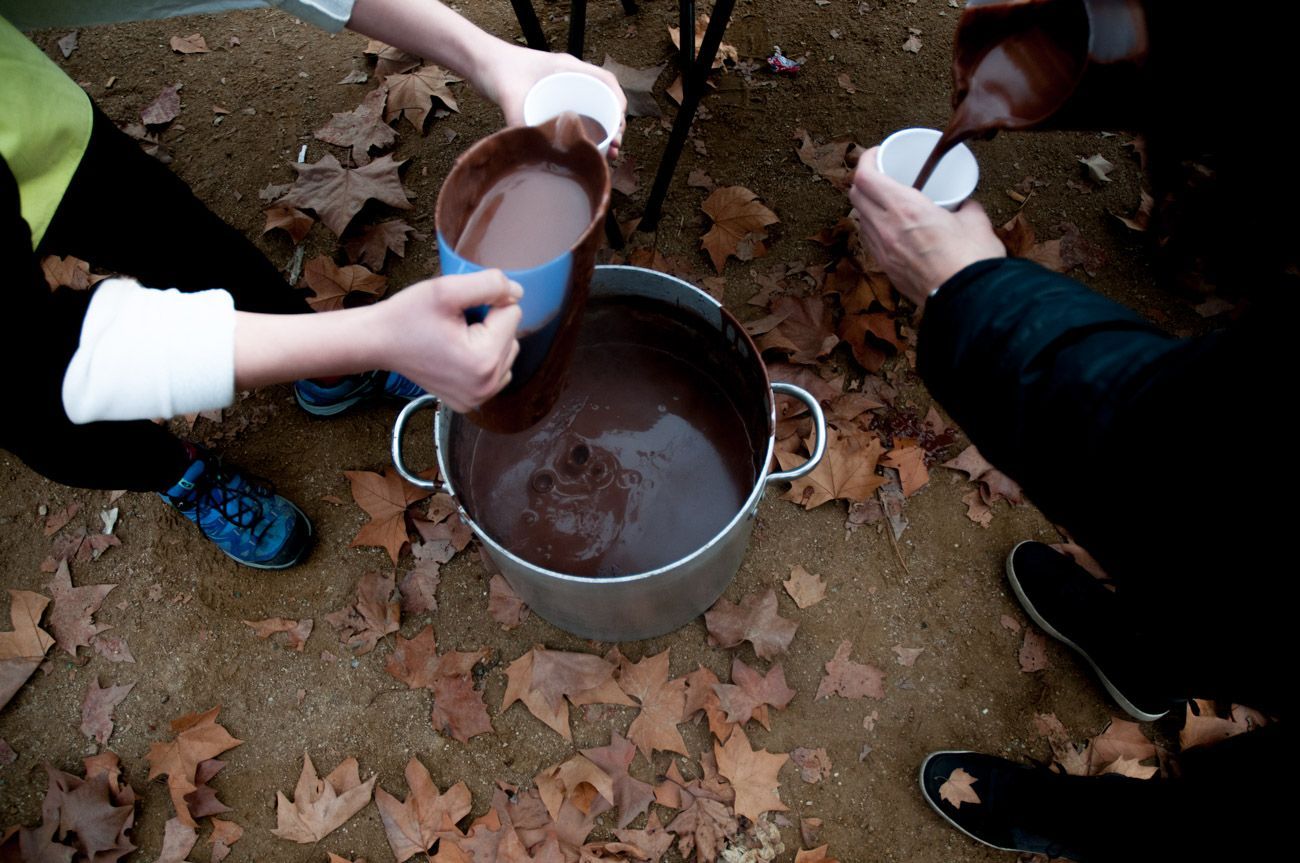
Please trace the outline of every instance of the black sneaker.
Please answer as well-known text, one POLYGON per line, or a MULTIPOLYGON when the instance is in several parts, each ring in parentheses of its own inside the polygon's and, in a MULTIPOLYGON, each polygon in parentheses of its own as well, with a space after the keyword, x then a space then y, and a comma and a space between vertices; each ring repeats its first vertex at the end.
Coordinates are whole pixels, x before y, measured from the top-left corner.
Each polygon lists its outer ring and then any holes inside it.
POLYGON ((1067 556, 1042 543, 1026 541, 1015 546, 1007 558, 1006 573, 1013 592, 1032 620, 1047 633, 1074 650, 1089 663, 1108 692, 1129 715, 1140 721, 1154 721, 1164 716, 1173 706, 1174 700, 1153 678, 1153 672, 1140 661, 1150 653, 1134 646, 1140 642, 1138 625, 1127 613, 1119 598, 1101 582, 1067 556))

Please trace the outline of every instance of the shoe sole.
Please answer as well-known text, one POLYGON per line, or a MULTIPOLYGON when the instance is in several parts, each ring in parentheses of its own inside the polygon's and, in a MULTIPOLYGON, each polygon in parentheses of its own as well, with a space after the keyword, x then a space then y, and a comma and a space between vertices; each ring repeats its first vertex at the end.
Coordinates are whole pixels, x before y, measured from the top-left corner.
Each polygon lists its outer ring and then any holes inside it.
POLYGON ((312 415, 321 417, 333 416, 348 410, 365 400, 368 396, 357 396, 324 406, 313 404, 305 400, 295 388, 295 398, 300 408, 312 415))
POLYGON ((1068 638, 1047 622, 1030 601, 1016 576, 1013 563, 1014 554, 1026 541, 1017 544, 1007 556, 1005 569, 1008 580, 1016 597, 1033 622, 1051 636, 1071 649, 1086 661, 1111 697, 1134 719, 1145 722, 1153 722, 1167 715, 1168 710, 1158 713, 1150 713, 1142 710, 1122 694, 1085 650, 1068 638))
POLYGON ((307 538, 298 554, 290 561, 277 564, 267 564, 252 562, 237 557, 218 546, 218 549, 230 559, 243 566, 256 569, 270 571, 287 569, 297 565, 305 558, 312 545, 311 539, 314 535, 314 529, 310 520, 298 506, 286 498, 285 501, 299 514, 307 528, 307 538))
POLYGON ((926 790, 925 783, 926 768, 932 759, 938 756, 949 755, 966 755, 977 754, 967 750, 942 750, 929 753, 921 764, 918 773, 918 782, 922 796, 934 811, 949 825, 963 834, 985 846, 1006 852, 1019 853, 1026 853, 1024 849, 1000 846, 990 842, 968 831, 950 817, 930 795, 926 790))

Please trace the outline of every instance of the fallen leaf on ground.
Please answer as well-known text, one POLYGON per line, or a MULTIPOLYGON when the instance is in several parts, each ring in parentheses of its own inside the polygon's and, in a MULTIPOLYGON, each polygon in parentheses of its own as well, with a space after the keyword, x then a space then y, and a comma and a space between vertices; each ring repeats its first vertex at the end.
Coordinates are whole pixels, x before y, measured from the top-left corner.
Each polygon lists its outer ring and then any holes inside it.
POLYGON ((982 802, 977 793, 971 786, 978 780, 961 768, 957 768, 952 772, 944 783, 940 786, 939 793, 942 799, 959 809, 963 803, 977 804, 982 802))
POLYGON ((791 570, 789 578, 783 582, 785 589, 800 609, 808 608, 824 599, 826 590, 826 584, 819 576, 809 573, 802 565, 795 565, 791 570))
POLYGON ((1047 668, 1049 664, 1046 652, 1046 638, 1036 629, 1030 628, 1025 630, 1024 640, 1019 652, 1019 661, 1022 672, 1031 673, 1037 672, 1047 668))
POLYGON ((217 791, 208 784, 226 767, 226 762, 213 758, 199 762, 196 769, 194 779, 195 790, 184 795, 184 801, 193 820, 230 811, 230 807, 221 802, 217 795, 217 791))
POLYGON ((705 614, 709 643, 724 648, 737 647, 744 641, 750 641, 759 657, 770 660, 787 651, 798 627, 798 623, 781 617, 778 612, 776 592, 770 588, 761 594, 746 596, 738 606, 721 597, 705 614))
POLYGON ((1216 743, 1266 724, 1266 720, 1261 714, 1234 704, 1230 716, 1225 718, 1218 716, 1213 702, 1195 699, 1187 703, 1184 726, 1179 733, 1180 746, 1184 749, 1216 743))
POLYGON ((314 210, 321 219, 339 237, 368 200, 374 199, 398 209, 410 209, 410 204, 400 178, 399 169, 405 162, 395 162, 391 155, 385 155, 365 165, 352 169, 344 168, 333 155, 327 155, 315 163, 307 165, 294 163, 292 167, 299 174, 296 183, 279 201, 282 205, 314 210))
POLYGON ((388 96, 384 116, 385 122, 391 122, 399 116, 406 118, 415 128, 423 134, 427 125, 429 115, 435 111, 434 100, 438 100, 451 111, 459 112, 458 104, 447 85, 463 80, 437 65, 425 65, 411 72, 388 76, 385 80, 388 96))
POLYGON ((196 780, 199 764, 243 743, 229 734, 225 728, 215 721, 221 707, 217 706, 205 712, 185 715, 171 723, 171 729, 177 736, 169 741, 152 743, 146 757, 150 765, 149 781, 167 774, 169 790, 178 819, 189 826, 197 827, 184 798, 197 788, 196 780))
POLYGON ((478 734, 491 732, 492 728, 481 692, 473 688, 473 667, 490 659, 491 650, 486 648, 471 652, 449 651, 441 654, 437 652, 436 636, 431 625, 426 627, 410 640, 397 636, 395 648, 385 664, 385 671, 411 688, 428 688, 434 693, 434 710, 431 719, 436 730, 449 733, 463 743, 478 734))
POLYGON ((376 76, 381 78, 408 71, 420 65, 421 59, 398 48, 386 44, 378 40, 373 39, 368 42, 362 53, 376 57, 376 76))
POLYGON ((397 138, 397 133, 387 124, 385 116, 385 104, 389 94, 387 88, 379 87, 369 92, 355 110, 348 112, 334 113, 330 121, 313 133, 316 138, 325 142, 350 149, 353 162, 359 166, 370 163, 370 151, 383 149, 393 144, 397 138))
POLYGON ((614 679, 615 665, 598 656, 580 653, 548 650, 539 646, 518 657, 507 669, 508 682, 501 710, 520 700, 530 712, 568 740, 572 739, 569 723, 568 702, 576 706, 599 703, 635 706, 635 702, 625 694, 614 679))
POLYGON ((696 855, 695 859, 702 861, 715 861, 726 846, 729 839, 739 831, 740 826, 732 810, 723 802, 703 797, 695 799, 670 822, 667 829, 678 836, 677 848, 683 859, 689 859, 692 852, 696 855))
POLYGON ((794 863, 839 863, 837 858, 830 857, 828 852, 829 844, 806 850, 799 850, 796 854, 794 863))
POLYGON ((916 660, 923 651, 924 653, 924 648, 912 648, 904 647, 900 644, 895 646, 891 649, 896 653, 898 664, 905 667, 910 667, 914 666, 916 660))
POLYGON ((318 776, 309 755, 304 752, 304 765, 291 802, 282 792, 277 792, 277 828, 270 832, 278 837, 303 844, 311 844, 319 841, 362 809, 369 802, 377 776, 373 776, 363 783, 360 779, 356 758, 347 758, 322 780, 318 776))
POLYGON ((162 89, 160 93, 151 104, 142 110, 140 115, 143 123, 147 126, 158 126, 168 124, 177 117, 181 109, 181 103, 179 93, 182 85, 178 83, 162 89))
POLYGON ((1152 195, 1141 189, 1138 208, 1132 217, 1122 216, 1112 211, 1111 215, 1131 230, 1138 232, 1144 232, 1148 230, 1153 211, 1154 201, 1152 195))
POLYGON ((56 43, 64 59, 68 59, 78 46, 78 35, 77 31, 73 31, 58 39, 56 43))
POLYGON ((831 775, 831 761, 825 748, 820 747, 815 749, 800 747, 793 750, 790 754, 790 758, 800 770, 801 779, 806 783, 815 784, 831 775))
POLYGON ((358 261, 376 271, 380 270, 384 266, 388 253, 391 252, 399 257, 404 257, 408 236, 417 232, 403 220, 392 219, 364 227, 359 235, 348 240, 345 249, 348 259, 354 262, 358 261))
POLYGON ((401 603, 401 613, 412 616, 437 612, 436 590, 440 582, 440 570, 438 562, 417 558, 416 566, 405 575, 400 585, 401 603))
POLYGON ((574 755, 562 763, 542 771, 533 779, 539 795, 551 819, 559 819, 564 802, 569 802, 585 813, 591 812, 594 795, 598 795, 612 805, 614 796, 613 782, 606 772, 583 755, 574 755))
POLYGON ((719 773, 731 783, 735 790, 735 812, 755 822, 763 812, 789 810, 780 800, 777 773, 790 758, 786 753, 775 754, 762 750, 753 750, 743 729, 737 728, 724 745, 714 742, 714 751, 719 773))
POLYGON ((39 593, 9 589, 11 630, 0 632, 0 708, 4 707, 42 662, 49 647, 55 643, 55 639, 40 627, 41 616, 49 602, 48 598, 39 593))
POLYGON ((301 653, 313 628, 314 622, 312 618, 305 618, 297 620, 276 617, 257 621, 243 620, 244 624, 249 627, 258 638, 266 639, 277 633, 286 633, 288 637, 283 643, 285 648, 301 653))
POLYGON ((92 775, 88 765, 85 779, 46 766, 49 781, 42 807, 42 823, 39 828, 18 828, 19 859, 36 863, 69 863, 73 861, 98 861, 116 863, 136 848, 127 835, 133 824, 136 798, 129 786, 117 786, 116 774, 105 771, 92 775))
POLYGON ((372 519, 361 528, 349 547, 372 545, 386 548, 395 565, 402 547, 409 539, 405 518, 407 507, 429 496, 430 492, 407 482, 398 474, 385 469, 382 473, 363 471, 343 471, 351 484, 351 490, 354 500, 372 519))
POLYGON ((629 727, 627 736, 648 760, 655 750, 688 755, 686 745, 676 726, 682 719, 686 699, 684 679, 669 680, 670 649, 666 649, 659 654, 645 658, 634 664, 625 660, 621 661, 618 682, 623 691, 638 701, 641 709, 629 727))
MULTIPOLYGON (((886 483, 886 479, 875 471, 885 450, 879 439, 874 434, 854 431, 843 435, 834 428, 828 428, 825 455, 815 469, 805 477, 792 482, 790 490, 782 496, 810 510, 832 500, 841 499, 853 502, 864 502, 871 499, 876 490, 886 483)), ((803 463, 807 459, 804 455, 777 451, 778 462, 784 471, 803 463)))
MULTIPOLYGON (((724 42, 720 42, 711 68, 717 70, 723 66, 724 61, 734 64, 739 63, 739 55, 737 49, 731 44, 724 42)), ((709 14, 702 13, 697 16, 694 29, 694 56, 698 57, 709 21, 709 14)), ((680 52, 680 27, 668 26, 667 30, 671 41, 675 48, 680 52)))
POLYGON ((819 700, 834 695, 849 699, 857 699, 867 696, 877 699, 883 699, 885 674, 873 665, 857 663, 849 658, 852 651, 852 643, 846 640, 841 642, 833 658, 825 664, 826 673, 820 683, 814 700, 819 700))
POLYGON ((210 863, 220 863, 229 853, 230 847, 242 837, 244 829, 235 822, 212 818, 213 829, 207 841, 211 846, 210 863))
POLYGON ((795 364, 815 365, 829 354, 839 342, 839 337, 831 326, 829 310, 821 297, 800 298, 782 296, 775 299, 771 306, 773 326, 756 340, 762 352, 779 351, 788 355, 788 361, 795 364))
POLYGON ((1083 167, 1088 177, 1098 183, 1109 183, 1112 179, 1109 175, 1115 165, 1099 154, 1085 158, 1081 157, 1077 160, 1083 167))
POLYGON ((626 155, 619 160, 612 172, 611 183, 613 189, 627 196, 632 196, 638 191, 639 187, 636 171, 637 164, 635 158, 630 155, 626 155))
POLYGON ((775 213, 758 201, 755 193, 741 186, 730 186, 716 189, 700 206, 713 222, 713 227, 701 238, 701 247, 708 252, 717 272, 722 273, 728 256, 738 256, 742 242, 749 238, 756 238, 755 247, 766 251, 760 240, 767 239, 767 226, 780 222, 775 213))
POLYGON ((1019 632, 1022 628, 1020 623, 1009 615, 1003 614, 999 618, 1000 625, 1012 632, 1015 633, 1019 632))
POLYGON ((284 230, 290 237, 295 245, 299 243, 306 237, 315 221, 310 215, 294 207, 278 206, 272 206, 264 211, 266 222, 262 231, 263 235, 274 229, 284 230))
POLYGON ((325 616, 325 620, 338 631, 340 641, 360 656, 373 650, 379 639, 400 629, 400 605, 394 598, 394 576, 369 571, 359 580, 355 602, 325 616))
POLYGON ((662 113, 653 96, 653 87, 667 64, 642 68, 624 66, 606 54, 603 68, 615 76, 627 99, 627 114, 632 117, 658 117, 662 113))
POLYGON ((156 863, 184 863, 197 840, 197 833, 196 829, 185 824, 178 818, 171 818, 165 824, 162 848, 156 863))
POLYGON ((402 863, 415 854, 426 853, 438 840, 440 833, 453 830, 456 824, 468 815, 471 809, 471 794, 464 782, 458 782, 444 792, 439 791, 428 770, 415 756, 406 764, 405 775, 410 792, 405 801, 400 801, 380 787, 375 789, 375 801, 379 810, 389 845, 398 863, 402 863))
POLYGON ((765 675, 751 668, 737 657, 733 657, 731 672, 732 684, 714 683, 713 689, 717 696, 720 708, 726 713, 726 721, 733 724, 743 724, 755 717, 766 727, 766 707, 773 707, 779 710, 784 709, 797 693, 786 684, 784 670, 780 663, 774 664, 765 675))
POLYGON ((980 454, 976 447, 972 445, 963 450, 958 456, 946 462, 942 463, 942 467, 963 472, 972 481, 978 483, 980 494, 986 506, 1000 500, 1006 500, 1015 506, 1024 503, 1023 493, 1018 484, 999 471, 980 454))
POLYGON ((74 588, 71 582, 70 571, 67 561, 63 559, 47 586, 53 599, 53 603, 47 624, 59 647, 75 657, 79 646, 89 646, 95 635, 112 627, 105 624, 94 624, 93 618, 107 594, 118 585, 112 584, 90 585, 74 588))
POLYGON ((529 614, 528 606, 515 594, 503 576, 496 574, 489 580, 489 615, 506 630, 510 630, 522 624, 527 618, 529 614))
POLYGON ((620 810, 617 825, 620 839, 636 844, 635 840, 624 837, 621 828, 625 827, 646 810, 655 798, 653 786, 630 775, 629 768, 636 755, 636 747, 616 731, 612 731, 610 744, 604 747, 579 750, 594 764, 610 777, 613 796, 610 801, 620 810))
POLYGON ((360 265, 337 266, 328 256, 320 255, 308 261, 303 270, 303 281, 314 292, 307 302, 317 311, 329 311, 343 308, 346 298, 354 294, 358 295, 382 296, 388 279, 360 265))
POLYGON ((823 824, 822 818, 809 817, 811 818, 800 818, 799 823, 800 839, 805 846, 812 847, 818 845, 823 824))
POLYGON ((170 40, 170 47, 175 52, 183 54, 209 53, 210 51, 203 36, 197 32, 187 37, 173 36, 170 40))
POLYGON ((102 746, 106 745, 114 727, 112 711, 124 699, 134 686, 134 682, 123 686, 111 686, 101 689, 97 678, 91 681, 83 700, 80 730, 86 736, 96 741, 102 746))
POLYGON ((880 466, 893 468, 899 471, 900 480, 904 497, 909 497, 929 482, 929 475, 924 462, 925 449, 909 441, 907 445, 896 447, 882 456, 879 462, 880 466))
POLYGON ((1159 768, 1155 765, 1145 766, 1140 764, 1138 760, 1124 757, 1120 757, 1103 768, 1100 774, 1115 774, 1131 778, 1144 780, 1154 777, 1159 768))
POLYGON ((824 144, 815 144, 806 129, 795 129, 794 136, 800 142, 796 149, 796 153, 801 162, 815 171, 817 175, 826 180, 834 187, 842 191, 847 190, 851 184, 855 164, 863 149, 851 141, 844 140, 834 141, 824 144))

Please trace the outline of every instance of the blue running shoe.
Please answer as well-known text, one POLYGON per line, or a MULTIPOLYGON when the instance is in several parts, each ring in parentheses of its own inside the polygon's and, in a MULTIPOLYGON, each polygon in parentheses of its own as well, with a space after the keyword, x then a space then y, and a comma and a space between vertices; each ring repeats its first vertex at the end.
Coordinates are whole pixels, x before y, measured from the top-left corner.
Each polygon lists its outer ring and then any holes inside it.
POLYGON ((374 371, 367 373, 343 377, 333 384, 325 385, 316 380, 304 379, 296 381, 294 385, 295 396, 300 407, 309 413, 318 416, 332 416, 343 412, 364 401, 383 397, 409 401, 426 394, 421 387, 396 372, 374 371))
POLYGON ((264 482, 245 476, 202 449, 191 446, 193 461, 177 484, 160 495, 199 527, 203 534, 239 564, 260 569, 284 569, 297 564, 305 555, 310 545, 312 526, 305 514, 290 501, 278 495, 264 482))

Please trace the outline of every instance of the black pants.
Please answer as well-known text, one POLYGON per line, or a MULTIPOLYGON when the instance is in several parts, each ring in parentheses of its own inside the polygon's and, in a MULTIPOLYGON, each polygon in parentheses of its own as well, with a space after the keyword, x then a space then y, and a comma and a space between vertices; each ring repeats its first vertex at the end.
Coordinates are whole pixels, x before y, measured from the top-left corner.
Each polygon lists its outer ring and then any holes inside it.
POLYGON ((90 144, 60 205, 35 254, 31 252, 30 235, 17 210, 17 191, 6 167, 0 177, 0 241, 9 292, 19 294, 11 339, 4 344, 4 365, 19 390, 0 424, 0 444, 41 474, 63 484, 80 487, 156 491, 171 487, 183 472, 189 459, 181 442, 164 427, 148 421, 106 422, 73 425, 64 411, 61 396, 62 377, 78 343, 91 292, 63 289, 50 293, 38 266, 44 255, 75 256, 89 262, 92 270, 134 277, 147 287, 188 292, 219 288, 231 293, 238 310, 269 313, 307 313, 311 308, 255 246, 206 208, 173 172, 149 156, 96 108, 90 144), (26 330, 38 347, 18 338, 18 329, 26 330))

